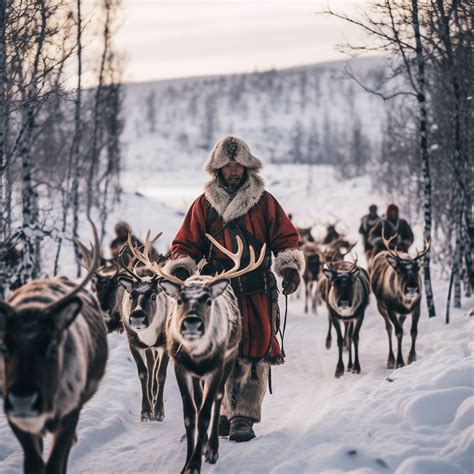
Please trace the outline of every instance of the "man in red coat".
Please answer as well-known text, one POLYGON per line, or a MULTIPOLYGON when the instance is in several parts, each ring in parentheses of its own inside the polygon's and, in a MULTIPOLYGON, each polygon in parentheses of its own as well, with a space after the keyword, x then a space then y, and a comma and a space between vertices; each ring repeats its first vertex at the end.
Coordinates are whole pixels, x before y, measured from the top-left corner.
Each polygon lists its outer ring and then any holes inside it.
POLYGON ((252 424, 261 420, 261 407, 266 389, 269 366, 283 363, 283 355, 276 336, 279 323, 276 282, 271 269, 272 252, 275 257, 273 269, 282 279, 283 294, 290 294, 297 290, 304 268, 304 257, 299 248, 299 234, 276 199, 264 189, 264 184, 259 172, 263 163, 251 153, 247 144, 240 137, 228 136, 218 141, 205 165, 205 169, 211 177, 202 195, 198 197, 189 210, 172 244, 173 259, 167 265, 167 270, 183 280, 196 271, 196 263, 204 258, 208 261, 202 272, 212 274, 232 266, 232 262, 223 254, 212 246, 204 234, 209 233, 221 244, 234 252, 237 248, 236 237, 240 235, 245 247, 241 265, 248 263, 248 247, 252 246, 258 255, 263 244, 267 243, 267 255, 261 267, 248 274, 233 280, 232 285, 237 296, 242 318, 242 338, 238 359, 227 383, 222 408, 220 424, 220 435, 229 434, 229 440, 246 441, 255 437, 252 424))

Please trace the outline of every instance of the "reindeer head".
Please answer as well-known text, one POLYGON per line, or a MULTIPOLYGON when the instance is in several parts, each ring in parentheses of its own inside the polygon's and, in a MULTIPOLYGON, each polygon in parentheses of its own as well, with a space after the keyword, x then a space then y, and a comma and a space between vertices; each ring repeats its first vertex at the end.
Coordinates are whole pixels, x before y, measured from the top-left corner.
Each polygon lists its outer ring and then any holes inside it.
MULTIPOLYGON (((116 303, 116 299, 117 283, 116 278, 120 270, 119 264, 113 259, 100 258, 99 262, 92 278, 92 289, 96 295, 101 307, 102 311, 109 312, 113 309, 116 303)), ((79 250, 82 256, 82 265, 88 272, 90 268, 92 260, 92 253, 87 247, 78 240, 77 243, 79 250)))
MULTIPOLYGON (((144 267, 133 269, 134 264, 138 262, 137 255, 138 250, 133 244, 131 231, 129 232, 127 244, 121 250, 118 258, 123 270, 117 277, 117 283, 123 287, 128 294, 128 302, 124 303, 124 310, 122 318, 126 318, 124 322, 136 331, 144 330, 151 326, 157 317, 158 312, 162 315, 167 311, 163 307, 161 312, 157 310, 160 303, 159 295, 162 291, 158 284, 159 277, 156 273, 144 267), (132 261, 125 262, 123 255, 128 245, 128 252, 132 257, 132 261)), ((146 238, 147 244, 151 247, 162 234, 161 232, 149 243, 149 232, 146 238)), ((164 306, 165 302, 161 300, 161 305, 164 306)))
POLYGON ((331 283, 331 287, 330 302, 338 311, 341 314, 348 311, 352 308, 354 300, 354 295, 355 283, 360 273, 360 270, 357 265, 357 259, 353 262, 338 261, 336 262, 327 262, 327 268, 323 268, 323 272, 326 277, 331 283))
MULTIPOLYGON (((0 367, 3 366, 2 381, 3 388, 4 410, 10 421, 24 430, 37 433, 42 429, 47 418, 51 417, 58 394, 61 372, 63 368, 63 355, 66 350, 76 350, 66 338, 66 332, 81 311, 82 301, 77 295, 91 278, 97 266, 99 242, 94 224, 95 249, 89 272, 78 286, 74 287, 59 300, 45 305, 46 295, 38 292, 39 286, 28 292, 29 284, 17 290, 10 299, 25 293, 28 299, 17 308, 5 302, 0 302, 0 367)), ((61 290, 70 287, 54 281, 44 282, 44 288, 47 292, 49 285, 61 286, 61 290)))
POLYGON ((395 273, 397 291, 401 300, 410 300, 419 299, 421 292, 421 277, 419 273, 420 268, 419 261, 426 255, 430 248, 430 242, 426 241, 423 249, 421 252, 417 250, 417 256, 411 257, 408 253, 390 249, 391 241, 397 238, 397 233, 387 241, 384 236, 381 237, 386 248, 385 257, 390 266, 394 269, 395 273))
POLYGON ((253 247, 249 248, 250 260, 248 267, 240 269, 240 263, 243 252, 243 242, 237 237, 238 248, 236 253, 232 253, 207 234, 207 238, 211 241, 213 245, 234 261, 234 266, 229 270, 213 276, 203 275, 192 275, 184 281, 165 272, 162 267, 145 256, 149 247, 148 236, 145 245, 145 251, 142 255, 136 250, 138 258, 149 268, 161 277, 159 284, 166 294, 175 301, 175 308, 172 318, 173 331, 175 336, 184 344, 188 345, 205 337, 213 338, 213 332, 217 332, 219 327, 224 327, 228 324, 221 310, 227 304, 235 304, 235 295, 228 291, 230 280, 253 270, 260 266, 265 256, 266 244, 262 248, 257 261, 253 247), (228 295, 226 301, 221 299, 224 295, 228 295))

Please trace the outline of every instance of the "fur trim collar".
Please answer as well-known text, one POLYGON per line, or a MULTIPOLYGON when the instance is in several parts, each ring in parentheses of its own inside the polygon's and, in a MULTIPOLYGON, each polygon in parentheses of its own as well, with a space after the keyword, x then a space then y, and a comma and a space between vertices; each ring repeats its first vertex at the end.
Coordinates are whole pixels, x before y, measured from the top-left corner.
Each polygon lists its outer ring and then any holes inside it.
POLYGON ((264 181, 256 172, 249 172, 247 181, 237 192, 234 197, 230 196, 228 192, 221 185, 216 177, 207 183, 205 187, 204 192, 206 198, 210 204, 218 213, 222 218, 225 223, 229 222, 244 215, 253 207, 258 203, 264 191, 264 181))

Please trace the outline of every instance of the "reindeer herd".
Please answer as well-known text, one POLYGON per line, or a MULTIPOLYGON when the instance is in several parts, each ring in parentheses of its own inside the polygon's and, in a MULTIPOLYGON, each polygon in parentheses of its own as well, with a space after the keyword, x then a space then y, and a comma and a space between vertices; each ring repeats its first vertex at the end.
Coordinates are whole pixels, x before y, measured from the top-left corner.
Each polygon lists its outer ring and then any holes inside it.
MULTIPOLYGON (((237 237, 237 252, 230 252, 208 235, 208 239, 234 263, 230 270, 213 276, 194 274, 183 281, 167 271, 167 257, 157 256, 153 246, 160 234, 153 239, 148 232, 143 248, 134 243, 131 234, 116 260, 101 260, 97 232, 93 223, 94 244, 90 250, 78 241, 87 273, 78 285, 65 277, 36 280, 12 292, 5 303, 0 301, 0 389, 8 422, 24 450, 24 471, 30 473, 66 473, 69 452, 76 439, 76 428, 82 407, 94 394, 105 371, 107 356, 107 332, 118 331, 126 335, 137 370, 142 392, 140 421, 162 421, 165 416, 163 396, 168 364, 171 357, 182 400, 187 452, 182 473, 200 473, 203 454, 211 465, 218 461, 220 408, 224 398, 224 388, 237 356, 241 335, 241 320, 237 300, 229 281, 258 268, 265 257, 265 244, 257 258, 253 249, 249 247, 250 263, 244 268, 240 268, 244 248, 241 240, 237 237), (47 431, 53 434, 53 443, 47 460, 43 460, 43 437, 47 431), (92 280, 91 291, 84 288, 92 280)), ((328 310, 327 349, 331 347, 333 326, 337 334, 338 357, 335 376, 341 377, 345 370, 343 359, 344 347, 348 352, 347 370, 360 374, 359 336, 372 287, 380 314, 384 319, 389 341, 388 369, 405 365, 402 350, 403 324, 408 314, 412 314, 410 363, 416 360, 415 344, 420 313, 421 285, 419 262, 429 249, 429 244, 414 257, 391 248, 391 241, 384 241, 386 248, 370 262, 370 273, 358 265, 357 258, 352 262, 344 260, 354 246, 342 237, 324 247, 314 241, 304 229, 299 229, 306 262, 304 277, 305 313, 310 307, 314 313, 323 300, 328 310), (392 347, 393 329, 398 341, 396 361, 392 347)))
POLYGON ((422 282, 420 272, 420 261, 430 248, 429 242, 425 242, 424 248, 413 257, 408 253, 393 249, 392 244, 398 235, 393 236, 387 241, 382 235, 382 240, 386 250, 375 255, 369 261, 370 272, 359 266, 357 258, 352 262, 344 261, 345 256, 349 254, 356 244, 352 244, 341 235, 326 245, 315 242, 311 235, 310 228, 298 229, 301 239, 300 244, 305 257, 306 267, 303 275, 305 296, 305 314, 310 303, 315 314, 319 304, 324 300, 328 311, 328 332, 326 338, 326 348, 330 350, 332 342, 332 326, 337 331, 338 359, 335 374, 336 379, 344 374, 343 350, 345 346, 348 352, 348 360, 347 369, 358 374, 361 370, 359 358, 359 335, 369 301, 371 287, 375 296, 378 309, 385 322, 389 345, 387 368, 401 367, 405 365, 402 350, 403 324, 408 315, 412 315, 410 331, 412 342, 408 358, 408 364, 416 360, 416 347, 417 329, 420 313, 422 282), (392 333, 394 329, 397 340, 397 357, 395 362, 392 343, 392 333), (344 326, 344 335, 341 327, 344 326))

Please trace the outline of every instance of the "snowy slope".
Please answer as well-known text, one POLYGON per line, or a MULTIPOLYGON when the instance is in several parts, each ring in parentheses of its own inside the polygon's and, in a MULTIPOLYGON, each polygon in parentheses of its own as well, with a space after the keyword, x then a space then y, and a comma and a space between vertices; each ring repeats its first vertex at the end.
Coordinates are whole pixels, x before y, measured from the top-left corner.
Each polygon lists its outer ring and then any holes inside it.
MULTIPOLYGON (((125 114, 126 122, 124 137, 127 147, 127 163, 159 171, 184 168, 198 169, 215 141, 223 135, 236 134, 246 138, 252 146, 254 153, 272 162, 298 162, 331 163, 339 153, 351 153, 354 132, 359 129, 369 142, 364 151, 367 158, 378 149, 381 128, 385 117, 385 105, 381 99, 366 93, 344 74, 346 61, 333 62, 289 69, 230 75, 189 78, 132 84, 126 86, 125 114)), ((378 79, 382 65, 380 58, 351 61, 351 66, 362 80, 370 84, 378 79)))
MULTIPOLYGON (((215 466, 204 465, 203 473, 327 473, 354 472, 359 473, 442 474, 474 472, 472 455, 474 407, 473 386, 473 321, 466 315, 473 306, 472 300, 464 301, 464 309, 452 312, 452 324, 445 326, 441 316, 429 321, 423 308, 417 345, 418 361, 410 366, 393 371, 384 369, 388 349, 383 321, 372 300, 361 333, 360 351, 362 375, 347 374, 339 380, 335 380, 336 348, 327 351, 324 346, 327 323, 325 310, 321 307, 318 315, 303 315, 302 300, 291 299, 286 341, 287 363, 273 370, 274 396, 266 396, 262 423, 256 427, 257 438, 246 444, 234 444, 223 438, 221 444, 220 459, 215 466)), ((135 368, 124 335, 109 335, 110 357, 106 374, 97 394, 83 410, 78 431, 79 440, 71 453, 70 473, 180 472, 185 458, 184 428, 179 394, 170 365, 165 393, 166 418, 163 423, 139 423, 140 390, 135 368)), ((356 239, 358 219, 373 200, 382 207, 388 203, 386 199, 373 193, 368 178, 358 178, 341 183, 333 169, 327 166, 270 165, 263 168, 268 188, 294 216, 297 225, 317 224, 314 231, 320 232, 320 223, 340 218, 339 229, 345 229, 356 239)), ((160 247, 165 248, 175 232, 185 210, 200 191, 206 178, 202 172, 189 170, 161 173, 128 170, 124 175, 124 195, 110 222, 118 218, 128 219, 142 237, 150 225, 153 231, 165 231, 160 247)), ((0 473, 21 472, 22 453, 3 416, 0 412, 0 473)), ((435 285, 438 312, 444 308, 446 283, 439 280, 435 285)), ((405 351, 410 343, 408 334, 405 339, 405 351)), ((356 250, 362 258, 361 244, 356 250)))

